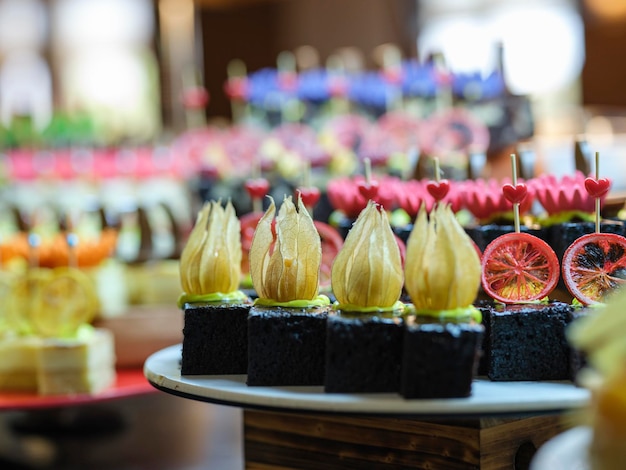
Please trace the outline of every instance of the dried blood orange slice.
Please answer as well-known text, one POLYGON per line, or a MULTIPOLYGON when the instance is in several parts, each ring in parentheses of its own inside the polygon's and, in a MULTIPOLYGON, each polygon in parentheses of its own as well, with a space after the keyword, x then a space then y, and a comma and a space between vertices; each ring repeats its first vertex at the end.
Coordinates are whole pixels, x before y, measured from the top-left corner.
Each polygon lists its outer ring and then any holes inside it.
POLYGON ((583 236, 575 240, 564 253, 562 265, 563 281, 571 294, 584 305, 589 305, 602 302, 606 295, 619 286, 626 283, 626 238, 617 234, 603 233, 591 233, 583 236))
POLYGON ((557 285, 559 278, 559 264, 557 256, 549 245, 539 238, 526 233, 520 233, 514 232, 497 237, 485 249, 482 256, 482 270, 481 281, 484 291, 494 299, 507 304, 541 299, 547 296, 557 285))

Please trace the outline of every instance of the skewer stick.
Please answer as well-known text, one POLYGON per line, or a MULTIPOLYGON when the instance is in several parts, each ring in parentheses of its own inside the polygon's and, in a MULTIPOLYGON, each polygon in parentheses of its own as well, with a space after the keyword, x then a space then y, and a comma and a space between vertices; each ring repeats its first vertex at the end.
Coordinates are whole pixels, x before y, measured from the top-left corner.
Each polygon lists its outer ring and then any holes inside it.
POLYGON ((30 233, 28 237, 29 253, 29 259, 28 268, 39 268, 39 256, 40 236, 35 233, 30 233))
POLYGON ((365 181, 368 186, 371 184, 371 162, 370 158, 366 158, 364 159, 364 163, 365 169, 364 167, 365 175, 365 181))
POLYGON ((439 159, 438 157, 434 157, 434 178, 435 182, 439 183, 441 178, 440 177, 440 172, 441 174, 439 159))
MULTIPOLYGON (((601 202, 601 198, 596 196, 595 201, 595 232, 600 234, 600 222, 601 202)), ((596 181, 600 179, 599 172, 599 152, 595 151, 595 175, 596 181)))
MULTIPOLYGON (((257 153, 257 158, 255 158, 253 163, 252 170, 252 179, 260 179, 262 176, 260 156, 257 153)), ((263 203, 261 198, 256 198, 252 197, 252 208, 253 212, 262 212, 263 208, 263 203)))
MULTIPOLYGON (((516 233, 520 233, 521 229, 520 228, 520 208, 519 210, 520 203, 516 201, 513 205, 514 224, 514 228, 516 233)), ((517 185, 517 163, 515 154, 511 154, 512 174, 512 183, 515 188, 517 185)))

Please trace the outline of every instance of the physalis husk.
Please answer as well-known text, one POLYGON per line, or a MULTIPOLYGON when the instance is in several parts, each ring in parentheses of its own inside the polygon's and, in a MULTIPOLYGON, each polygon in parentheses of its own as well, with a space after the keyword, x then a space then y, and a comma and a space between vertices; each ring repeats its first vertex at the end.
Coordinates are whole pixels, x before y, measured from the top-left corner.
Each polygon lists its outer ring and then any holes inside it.
POLYGON ((465 232, 457 220, 449 205, 438 203, 429 216, 422 204, 407 244, 405 262, 405 287, 414 305, 417 310, 449 310, 468 307, 474 302, 480 285, 481 273, 481 266, 479 258, 471 239, 465 232))
POLYGON ((275 221, 276 206, 272 198, 269 207, 257 225, 250 250, 250 273, 253 285, 259 298, 281 302, 301 300, 311 301, 317 297, 319 285, 319 275, 321 260, 321 240, 310 214, 298 196, 297 209, 290 196, 284 199, 275 221))
POLYGON ((238 290, 241 275, 241 263, 242 253, 240 229, 240 222, 230 201, 223 208, 220 202, 212 201, 203 206, 198 215, 197 219, 180 258, 180 278, 183 291, 189 295, 201 295, 215 293, 230 293, 238 290))
POLYGON ((360 214, 347 236, 344 244, 333 263, 331 274, 332 289, 340 308, 362 308, 375 307, 386 309, 393 307, 401 295, 404 279, 400 252, 386 212, 371 200, 360 214))

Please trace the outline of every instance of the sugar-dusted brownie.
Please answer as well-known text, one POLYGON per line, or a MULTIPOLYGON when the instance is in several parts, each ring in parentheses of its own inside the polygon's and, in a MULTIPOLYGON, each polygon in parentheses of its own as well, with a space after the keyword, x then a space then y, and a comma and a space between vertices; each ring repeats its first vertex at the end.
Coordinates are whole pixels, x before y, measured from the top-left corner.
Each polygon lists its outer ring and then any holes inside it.
POLYGON ((243 374, 247 373, 248 353, 248 315, 251 307, 249 303, 228 304, 224 303, 189 303, 184 305, 184 318, 181 367, 181 375, 216 375, 243 374))
POLYGON ((403 337, 403 318, 400 314, 384 313, 353 313, 340 311, 329 316, 327 324, 326 353, 326 373, 324 383, 325 392, 334 393, 364 393, 399 392, 403 337))
POLYGON ((570 376, 570 350, 565 334, 566 327, 572 320, 572 305, 559 301, 552 301, 544 303, 530 303, 506 305, 493 302, 480 303, 476 306, 482 314, 486 332, 483 344, 484 354, 479 372, 494 381, 510 381, 567 380, 570 376))
POLYGON ((293 308, 252 306, 248 318, 248 352, 247 385, 254 386, 323 385, 325 372, 326 336, 326 323, 331 307, 317 307, 293 308))
POLYGON ((476 375, 481 349, 484 328, 481 324, 473 322, 450 322, 419 318, 411 315, 406 321, 404 332, 400 394, 405 398, 443 398, 466 397, 471 395, 473 379, 476 375))

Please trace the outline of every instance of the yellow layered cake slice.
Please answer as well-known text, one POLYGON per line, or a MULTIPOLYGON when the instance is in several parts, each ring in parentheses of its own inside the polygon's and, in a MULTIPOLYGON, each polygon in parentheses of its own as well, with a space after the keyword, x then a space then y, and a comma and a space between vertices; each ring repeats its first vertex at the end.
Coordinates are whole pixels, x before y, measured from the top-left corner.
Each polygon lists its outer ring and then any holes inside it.
POLYGON ((92 329, 86 333, 70 339, 47 338, 41 341, 41 347, 37 349, 37 382, 39 394, 44 395, 90 393, 97 393, 113 385, 116 377, 115 366, 114 337, 112 333, 105 329, 92 329))
POLYGON ((0 391, 8 391, 33 392, 37 391, 37 360, 38 352, 41 341, 39 338, 31 337, 20 337, 19 336, 3 338, 0 342, 0 391))

